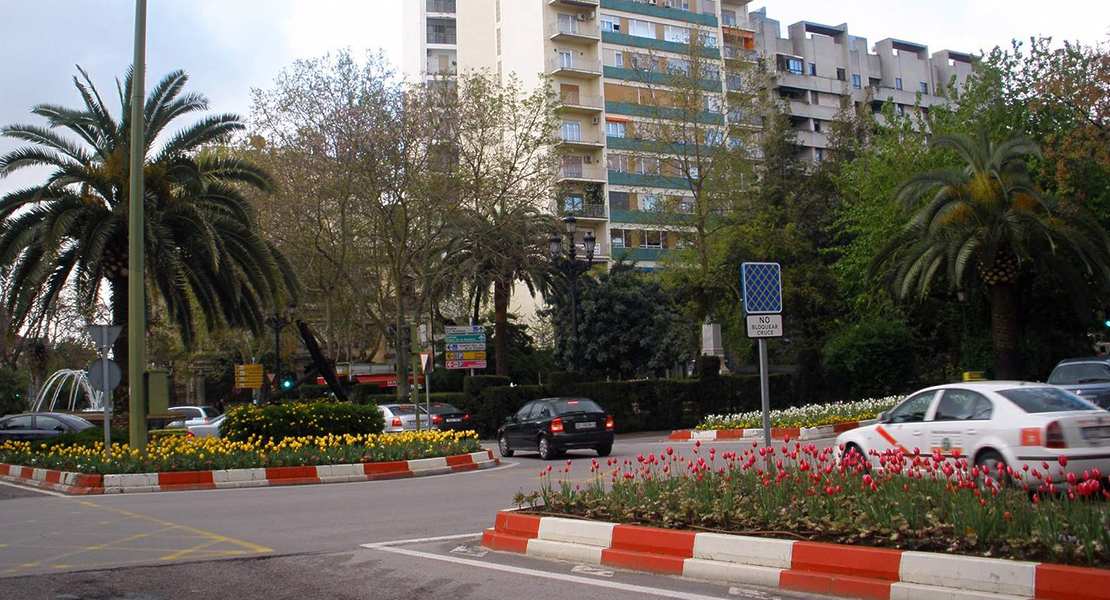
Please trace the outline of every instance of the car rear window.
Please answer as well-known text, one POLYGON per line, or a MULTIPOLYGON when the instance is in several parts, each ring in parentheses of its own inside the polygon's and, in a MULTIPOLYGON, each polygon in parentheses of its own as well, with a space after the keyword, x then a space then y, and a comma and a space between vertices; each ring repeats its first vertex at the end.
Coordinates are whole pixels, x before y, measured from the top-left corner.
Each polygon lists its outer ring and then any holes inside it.
POLYGON ((1097 407, 1066 391, 1055 388, 1026 388, 1003 390, 998 393, 1011 401, 1027 413, 1039 413, 1099 410, 1097 407))
POLYGON ((463 412, 454 406, 449 404, 433 403, 430 408, 431 414, 442 414, 463 412))
POLYGON ((413 415, 416 411, 413 405, 404 405, 400 406, 391 406, 387 408, 395 415, 413 415))
POLYGON ((568 400, 559 400, 552 403, 554 406, 557 414, 566 414, 576 412, 605 412, 602 408, 593 401, 588 399, 570 399, 568 400))
POLYGON ((214 418, 220 415, 219 410, 214 407, 207 406, 201 408, 207 418, 214 418))
POLYGON ((1082 363, 1062 365, 1056 368, 1051 375, 1048 382, 1056 385, 1067 384, 1110 383, 1110 367, 1103 363, 1090 362, 1092 363, 1082 363))

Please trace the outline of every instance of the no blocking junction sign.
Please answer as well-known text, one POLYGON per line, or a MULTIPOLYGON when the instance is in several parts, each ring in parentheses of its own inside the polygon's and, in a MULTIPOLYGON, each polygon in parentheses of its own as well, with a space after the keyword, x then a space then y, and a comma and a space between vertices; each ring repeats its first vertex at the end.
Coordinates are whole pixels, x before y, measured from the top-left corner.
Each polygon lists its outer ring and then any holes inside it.
POLYGON ((747 337, 758 339, 760 366, 762 413, 765 444, 771 446, 771 433, 769 391, 769 370, 766 338, 781 337, 783 333, 781 312, 782 308, 782 285, 781 266, 777 263, 743 263, 742 268, 744 309, 747 314, 747 337))

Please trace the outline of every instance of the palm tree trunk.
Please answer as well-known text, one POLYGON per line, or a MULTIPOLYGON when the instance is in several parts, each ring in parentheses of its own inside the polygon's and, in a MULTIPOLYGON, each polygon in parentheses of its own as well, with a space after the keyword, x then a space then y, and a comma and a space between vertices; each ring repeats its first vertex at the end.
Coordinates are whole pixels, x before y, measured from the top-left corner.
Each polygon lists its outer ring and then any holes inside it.
POLYGON ((118 277, 109 279, 111 295, 112 324, 122 326, 122 331, 115 341, 112 348, 113 355, 112 359, 119 365, 122 372, 121 385, 114 390, 112 410, 113 414, 125 414, 129 412, 129 378, 128 359, 129 355, 128 344, 128 318, 129 314, 128 305, 128 277, 118 277))
POLYGON ((992 339, 994 351, 994 379, 1015 380, 1023 378, 1023 374, 1019 334, 1019 307, 1018 290, 1014 283, 990 286, 992 317, 992 339))
POLYGON ((508 350, 507 316, 509 299, 509 290, 507 284, 499 278, 494 284, 495 334, 495 346, 496 376, 509 377, 508 350))

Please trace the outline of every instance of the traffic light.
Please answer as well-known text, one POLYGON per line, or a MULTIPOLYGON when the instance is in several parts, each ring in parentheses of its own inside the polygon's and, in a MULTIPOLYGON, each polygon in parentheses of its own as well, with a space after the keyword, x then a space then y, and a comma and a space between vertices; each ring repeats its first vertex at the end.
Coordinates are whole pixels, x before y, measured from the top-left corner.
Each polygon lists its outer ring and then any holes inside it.
POLYGON ((1110 311, 1099 310, 1097 313, 1099 319, 1102 323, 1105 328, 1110 329, 1110 311))
POLYGON ((285 390, 291 389, 293 387, 294 379, 292 374, 287 373, 282 376, 281 385, 282 389, 285 390))

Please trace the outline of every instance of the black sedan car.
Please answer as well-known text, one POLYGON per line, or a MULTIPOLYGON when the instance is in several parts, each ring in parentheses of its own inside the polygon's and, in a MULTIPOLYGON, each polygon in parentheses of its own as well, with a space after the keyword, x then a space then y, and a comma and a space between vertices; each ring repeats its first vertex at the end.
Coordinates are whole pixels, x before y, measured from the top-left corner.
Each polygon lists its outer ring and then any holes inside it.
POLYGON ((549 398, 532 401, 512 415, 498 430, 499 451, 502 456, 511 457, 517 451, 538 451, 543 461, 562 454, 569 449, 594 449, 600 457, 610 455, 614 439, 614 419, 592 400, 584 398, 549 398))
POLYGON ((70 433, 78 432, 95 426, 91 422, 79 417, 63 413, 43 412, 45 413, 27 413, 10 416, 0 419, 0 441, 12 440, 25 441, 44 439, 70 433))
POLYGON ((1062 387, 1105 409, 1110 409, 1110 358, 1103 357, 1064 359, 1056 366, 1048 379, 1048 383, 1062 387))
POLYGON ((432 416, 432 428, 438 430, 464 430, 473 429, 470 414, 452 405, 444 403, 433 403, 428 407, 428 411, 432 416))

